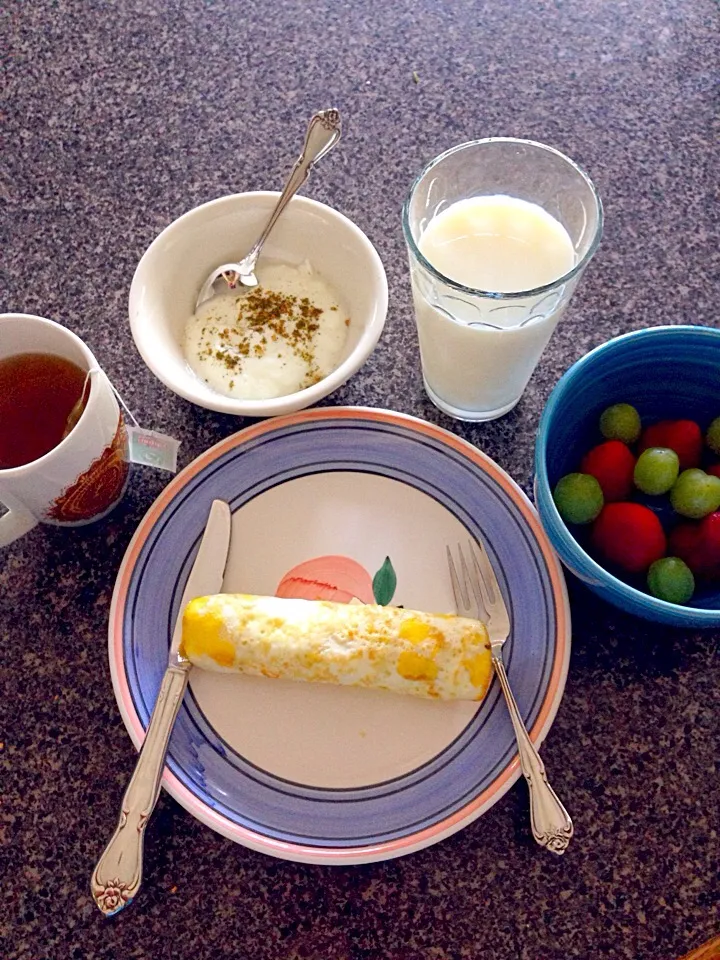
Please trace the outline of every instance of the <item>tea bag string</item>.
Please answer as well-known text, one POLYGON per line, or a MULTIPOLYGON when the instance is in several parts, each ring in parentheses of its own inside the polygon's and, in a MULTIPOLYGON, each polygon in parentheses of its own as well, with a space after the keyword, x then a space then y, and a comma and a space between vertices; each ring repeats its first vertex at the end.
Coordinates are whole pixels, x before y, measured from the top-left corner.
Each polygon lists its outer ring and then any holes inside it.
POLYGON ((101 369, 97 366, 93 366, 86 373, 79 396, 67 416, 61 440, 65 439, 74 428, 81 416, 85 408, 89 394, 86 397, 86 391, 92 375, 101 369))
POLYGON ((86 388, 87 388, 91 378, 94 373, 100 372, 100 367, 96 365, 90 368, 86 373, 82 388, 80 395, 80 402, 85 403, 86 401, 86 388))
POLYGON ((154 467, 176 473, 177 469, 177 454, 180 443, 173 437, 151 430, 142 428, 133 414, 111 381, 107 378, 113 392, 121 407, 126 413, 133 426, 125 426, 128 438, 128 462, 154 467))
MULTIPOLYGON (((121 406, 127 414, 132 423, 136 428, 140 429, 140 425, 130 409, 128 407, 109 377, 108 378, 108 382, 116 398, 121 406)), ((101 369, 98 367, 89 372, 101 369)))

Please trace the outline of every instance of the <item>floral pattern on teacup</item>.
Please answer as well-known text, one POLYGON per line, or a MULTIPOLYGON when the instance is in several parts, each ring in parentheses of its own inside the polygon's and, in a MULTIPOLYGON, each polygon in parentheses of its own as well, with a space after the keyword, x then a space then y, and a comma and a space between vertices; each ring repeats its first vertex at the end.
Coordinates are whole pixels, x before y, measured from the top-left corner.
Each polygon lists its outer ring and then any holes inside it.
POLYGON ((89 520, 103 513, 119 499, 122 494, 129 470, 127 459, 127 436, 123 418, 120 416, 116 432, 112 440, 99 457, 69 486, 49 506, 46 513, 46 519, 61 523, 75 523, 89 520))

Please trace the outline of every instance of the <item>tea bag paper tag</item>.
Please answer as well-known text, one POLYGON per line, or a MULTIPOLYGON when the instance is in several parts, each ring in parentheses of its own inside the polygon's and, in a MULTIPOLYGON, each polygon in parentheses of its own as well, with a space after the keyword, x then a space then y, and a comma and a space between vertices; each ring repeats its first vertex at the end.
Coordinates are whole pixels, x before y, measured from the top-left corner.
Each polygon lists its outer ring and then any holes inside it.
POLYGON ((180 442, 171 436, 148 429, 142 428, 133 414, 113 384, 108 380, 116 398, 132 423, 126 423, 125 427, 128 443, 127 458, 129 462, 165 470, 174 474, 177 470, 177 454, 180 442))
POLYGON ((135 425, 127 424, 126 428, 128 440, 128 458, 130 462, 165 470, 173 473, 177 473, 177 455, 180 442, 174 438, 164 434, 135 425))

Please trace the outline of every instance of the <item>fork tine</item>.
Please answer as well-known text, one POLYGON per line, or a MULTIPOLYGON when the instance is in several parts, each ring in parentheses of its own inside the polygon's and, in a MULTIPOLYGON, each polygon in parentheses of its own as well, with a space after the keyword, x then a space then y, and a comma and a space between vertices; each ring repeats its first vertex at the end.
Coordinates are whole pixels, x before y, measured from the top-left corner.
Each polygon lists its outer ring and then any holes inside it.
POLYGON ((493 605, 501 596, 500 588, 495 573, 484 546, 479 539, 476 543, 477 550, 471 551, 475 568, 481 579, 484 583, 489 595, 489 600, 493 605))
POLYGON ((456 610, 467 610, 470 605, 469 597, 464 585, 460 581, 450 547, 446 547, 447 558, 456 610))
POLYGON ((487 606, 486 599, 487 597, 481 577, 475 576, 469 567, 462 546, 458 545, 458 549, 461 560, 461 566, 463 579, 467 587, 468 583, 474 595, 476 605, 478 609, 478 616, 480 616, 480 611, 487 613, 487 606))

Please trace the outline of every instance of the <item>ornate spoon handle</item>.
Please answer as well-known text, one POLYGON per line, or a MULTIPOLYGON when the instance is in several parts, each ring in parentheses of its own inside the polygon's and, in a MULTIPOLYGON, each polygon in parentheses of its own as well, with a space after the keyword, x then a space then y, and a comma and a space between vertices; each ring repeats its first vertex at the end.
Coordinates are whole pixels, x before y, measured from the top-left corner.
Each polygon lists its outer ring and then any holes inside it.
POLYGON ((302 152, 297 160, 285 185, 275 208, 267 224, 253 247, 240 263, 242 270, 241 274, 253 272, 261 249, 279 217, 289 202, 306 180, 314 164, 330 150, 341 137, 341 121, 339 111, 335 109, 328 109, 315 113, 309 123, 302 152))
POLYGON ((526 730, 509 683, 500 651, 493 649, 492 660, 501 688, 504 694, 515 733, 522 772, 528 784, 530 799, 531 827, 533 835, 538 844, 557 854, 564 853, 573 835, 573 825, 570 817, 548 781, 544 765, 526 730))
POLYGON ((170 735, 182 701, 191 665, 187 660, 168 666, 164 675, 145 738, 133 773, 122 800, 120 817, 115 831, 97 864, 91 878, 92 896, 100 910, 107 916, 117 913, 131 902, 141 885, 144 836, 146 826, 157 800, 170 735))

